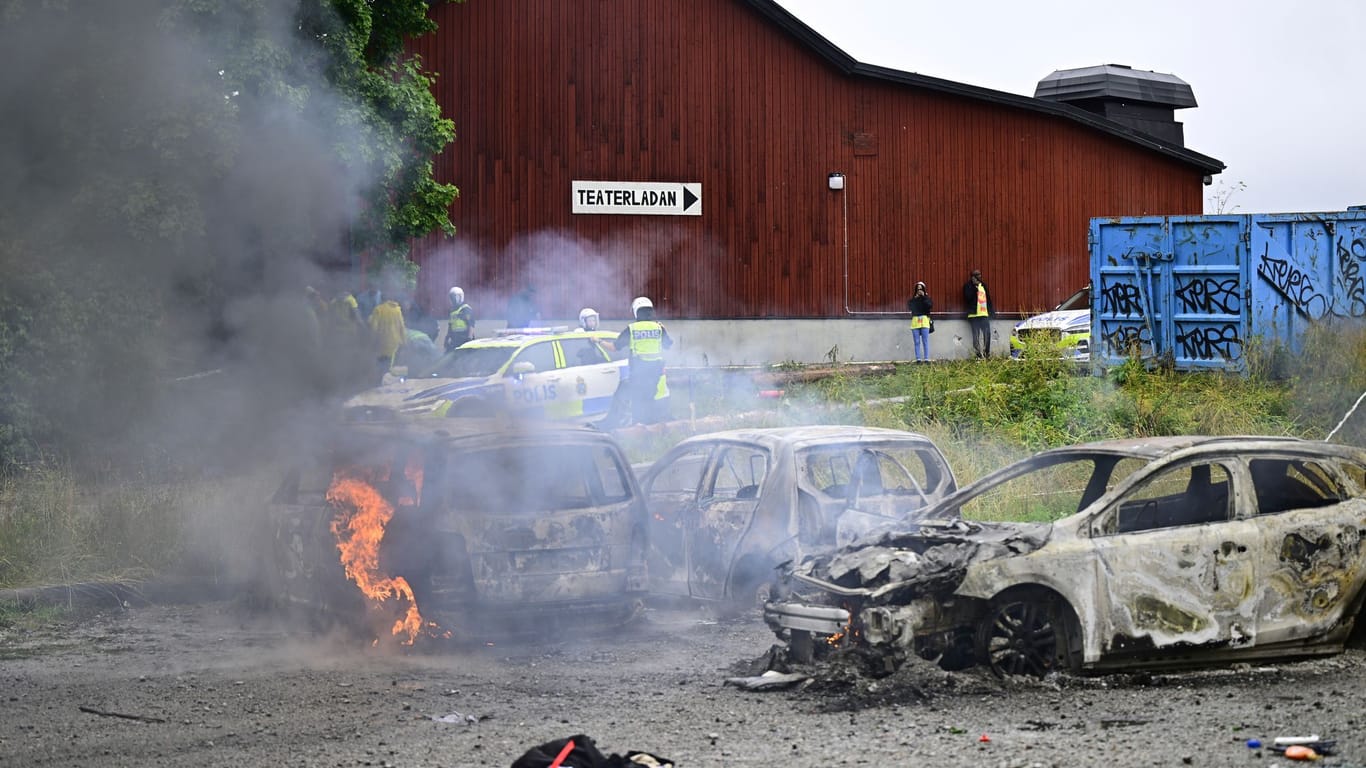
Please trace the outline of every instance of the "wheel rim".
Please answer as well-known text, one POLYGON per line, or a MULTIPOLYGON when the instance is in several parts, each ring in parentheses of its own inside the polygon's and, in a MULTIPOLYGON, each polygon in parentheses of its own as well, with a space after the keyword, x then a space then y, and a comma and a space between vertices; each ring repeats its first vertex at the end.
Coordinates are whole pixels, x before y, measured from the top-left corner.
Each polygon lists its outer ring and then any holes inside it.
POLYGON ((1048 606, 1027 602, 1015 602, 1002 605, 995 610, 986 638, 985 648, 986 660, 993 672, 999 675, 1029 675, 1041 677, 1056 668, 1057 636, 1054 613, 1048 606))

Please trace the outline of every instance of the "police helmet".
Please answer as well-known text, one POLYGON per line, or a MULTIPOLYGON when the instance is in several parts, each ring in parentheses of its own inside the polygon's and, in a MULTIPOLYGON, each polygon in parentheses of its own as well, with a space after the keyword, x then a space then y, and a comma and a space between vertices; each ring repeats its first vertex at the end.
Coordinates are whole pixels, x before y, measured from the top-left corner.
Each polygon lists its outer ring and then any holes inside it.
POLYGON ((631 308, 633 316, 638 318, 641 309, 650 308, 648 309, 653 309, 653 304, 649 298, 642 296, 634 299, 631 304, 631 308))
POLYGON ((594 309, 586 307, 580 311, 579 316, 580 327, 587 331, 597 330, 599 319, 599 313, 594 309))
POLYGON ((458 286, 456 286, 449 289, 448 296, 453 306, 457 306, 464 302, 464 292, 462 288, 458 286))

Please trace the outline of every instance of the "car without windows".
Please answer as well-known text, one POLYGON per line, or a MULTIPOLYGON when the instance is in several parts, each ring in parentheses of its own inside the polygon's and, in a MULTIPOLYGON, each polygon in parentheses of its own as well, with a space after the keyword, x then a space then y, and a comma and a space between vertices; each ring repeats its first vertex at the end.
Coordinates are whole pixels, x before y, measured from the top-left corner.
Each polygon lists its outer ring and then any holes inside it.
POLYGON ((796 661, 808 660, 834 646, 860 645, 894 665, 912 654, 955 668, 983 662, 998 674, 1044 675, 1055 670, 1097 672, 1152 667, 1166 668, 1335 653, 1364 640, 1362 605, 1366 590, 1366 497, 1366 450, 1348 446, 1277 437, 1167 437, 1099 442, 1041 452, 973 483, 926 512, 919 524, 788 566, 790 595, 766 605, 765 615, 796 661))
POLYGON ((957 489, 947 461, 936 445, 923 435, 895 430, 847 426, 808 426, 780 428, 732 430, 697 436, 680 443, 645 472, 641 483, 651 513, 649 579, 652 594, 716 601, 731 610, 751 608, 762 600, 779 564, 813 548, 847 542, 872 527, 905 519, 957 489))
POLYGON ((357 424, 342 428, 318 462, 290 471, 268 510, 274 550, 261 570, 268 599, 298 607, 318 625, 344 624, 358 629, 393 620, 392 633, 409 643, 422 634, 466 638, 545 631, 563 622, 581 632, 595 625, 616 626, 637 615, 644 598, 645 508, 632 471, 615 439, 592 428, 470 419, 357 424))

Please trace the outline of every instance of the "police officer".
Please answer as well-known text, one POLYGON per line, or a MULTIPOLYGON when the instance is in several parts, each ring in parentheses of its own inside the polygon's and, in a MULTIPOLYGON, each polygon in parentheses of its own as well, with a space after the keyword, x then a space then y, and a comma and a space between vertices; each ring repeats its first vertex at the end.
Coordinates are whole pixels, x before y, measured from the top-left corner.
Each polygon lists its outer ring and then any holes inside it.
POLYGON ((663 325, 654 319, 654 309, 651 300, 642 296, 633 300, 631 307, 635 320, 626 327, 618 337, 616 344, 618 350, 629 350, 629 365, 630 401, 634 420, 639 423, 653 423, 657 420, 655 404, 656 394, 660 389, 664 371, 663 351, 672 347, 672 341, 663 325))
POLYGON ((589 307, 584 307, 579 314, 580 330, 586 332, 597 331, 599 328, 600 315, 596 310, 589 307))
POLYGON ((475 321, 471 307, 465 303, 464 291, 461 287, 456 286, 449 289, 448 296, 451 307, 449 318, 448 329, 444 347, 446 351, 450 351, 473 338, 475 321))

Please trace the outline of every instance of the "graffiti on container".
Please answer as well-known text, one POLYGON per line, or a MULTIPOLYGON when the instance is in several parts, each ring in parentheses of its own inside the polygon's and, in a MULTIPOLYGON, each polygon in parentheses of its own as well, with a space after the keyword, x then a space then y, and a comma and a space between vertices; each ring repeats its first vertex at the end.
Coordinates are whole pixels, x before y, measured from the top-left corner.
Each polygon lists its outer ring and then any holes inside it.
POLYGON ((1269 283, 1288 300, 1300 313, 1313 320, 1319 320, 1329 311, 1329 301, 1315 286, 1311 276, 1294 265, 1287 259, 1272 258, 1268 252, 1264 252, 1257 269, 1258 275, 1269 283))
POLYGON ((1183 357, 1190 359, 1218 359, 1235 360, 1241 357, 1243 343, 1237 326, 1231 322, 1220 326, 1206 326, 1196 327, 1185 333, 1177 333, 1176 344, 1180 347, 1183 357))
POLYGON ((1141 316, 1145 314, 1139 290, 1136 285, 1124 283, 1114 283, 1104 287, 1102 291, 1103 313, 1115 315, 1141 316))
POLYGON ((1366 283, 1361 276, 1361 263, 1366 260, 1366 239, 1356 238, 1347 243, 1345 238, 1338 242, 1339 282, 1342 292, 1343 308, 1334 307, 1334 314, 1356 317, 1366 316, 1366 283))
POLYGON ((1237 277, 1222 278, 1205 277, 1195 279, 1178 288, 1174 293, 1185 312, 1211 314, 1238 314, 1242 310, 1237 290, 1240 282, 1237 277))
POLYGON ((1122 325, 1114 327, 1103 336, 1104 342, 1108 350, 1114 355, 1127 355, 1140 353, 1145 350, 1151 349, 1151 335, 1147 326, 1122 325))
POLYGON ((1362 274, 1362 263, 1366 261, 1366 238, 1354 238, 1349 241, 1343 238, 1337 244, 1337 287, 1341 290, 1335 295, 1327 295, 1315 285, 1313 276, 1294 265, 1288 259, 1274 258, 1265 252, 1258 267, 1258 275, 1268 282, 1291 303, 1297 311, 1312 320, 1319 320, 1329 315, 1340 317, 1366 317, 1366 279, 1362 274))

